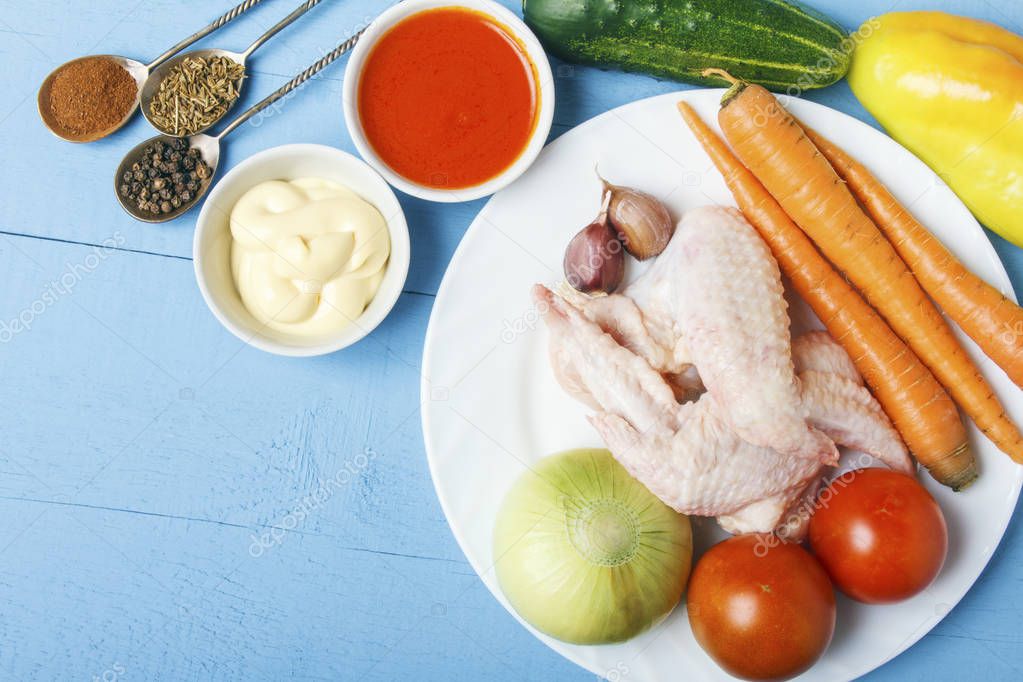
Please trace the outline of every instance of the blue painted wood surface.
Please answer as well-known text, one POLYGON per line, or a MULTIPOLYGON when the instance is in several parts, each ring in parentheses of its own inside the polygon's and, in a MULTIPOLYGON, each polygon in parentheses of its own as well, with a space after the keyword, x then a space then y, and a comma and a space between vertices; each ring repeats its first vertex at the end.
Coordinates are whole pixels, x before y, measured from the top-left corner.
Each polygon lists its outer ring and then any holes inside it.
MULTIPOLYGON (((434 294, 451 254, 482 202, 438 206, 402 196, 412 232, 413 259, 406 291, 383 326, 348 351, 317 359, 283 359, 247 348, 216 324, 195 287, 190 259, 194 213, 166 226, 140 225, 123 215, 111 191, 111 173, 124 152, 152 131, 141 117, 107 140, 83 147, 60 142, 46 132, 35 113, 35 89, 53 66, 88 53, 112 53, 149 59, 232 4, 194 0, 0 1, 0 150, 0 372, 0 515, 0 679, 331 680, 581 680, 593 678, 537 642, 492 599, 463 558, 439 509, 427 471, 419 422, 419 371, 423 339, 434 294), (28 329, 13 332, 15 318, 28 329)), ((978 584, 938 627, 913 648, 871 675, 876 680, 1021 679, 1023 669, 1023 526, 1017 518, 978 584)), ((223 162, 227 168, 258 150, 289 142, 320 142, 353 151, 339 108, 343 63, 332 66, 280 109, 232 135, 223 162)), ((328 0, 255 56, 244 99, 252 103, 326 52, 387 4, 366 0, 328 0)), ((553 136, 613 106, 685 86, 554 62, 558 100, 553 136)), ((814 0, 848 28, 888 9, 939 8, 989 19, 1023 33, 1023 5, 1013 0, 814 0)), ((237 50, 296 3, 270 1, 204 42, 237 50)), ((843 84, 807 96, 876 125, 843 84)), ((991 235, 1018 291, 1023 284, 1023 252, 991 235)))

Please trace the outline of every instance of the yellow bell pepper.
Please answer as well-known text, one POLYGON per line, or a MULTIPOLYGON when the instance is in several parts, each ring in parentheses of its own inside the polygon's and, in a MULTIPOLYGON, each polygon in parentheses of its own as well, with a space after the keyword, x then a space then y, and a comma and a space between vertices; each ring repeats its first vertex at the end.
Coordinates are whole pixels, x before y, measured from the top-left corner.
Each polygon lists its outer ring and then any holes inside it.
POLYGON ((854 94, 892 136, 928 164, 952 188, 982 223, 1017 245, 1023 246, 1023 37, 987 22, 938 12, 916 11, 890 13, 868 20, 854 36, 857 42, 848 79, 854 94))

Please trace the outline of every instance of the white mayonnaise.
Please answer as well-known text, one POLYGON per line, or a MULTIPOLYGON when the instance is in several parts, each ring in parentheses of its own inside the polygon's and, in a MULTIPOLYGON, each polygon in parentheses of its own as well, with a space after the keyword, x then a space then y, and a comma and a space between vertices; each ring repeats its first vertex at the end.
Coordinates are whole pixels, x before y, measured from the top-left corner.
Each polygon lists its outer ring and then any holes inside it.
POLYGON ((246 308, 259 322, 276 331, 303 337, 326 337, 342 329, 358 318, 375 295, 385 272, 390 250, 390 242, 386 221, 377 209, 343 185, 321 178, 304 178, 296 180, 264 182, 247 191, 236 203, 230 214, 232 272, 236 287, 246 308))

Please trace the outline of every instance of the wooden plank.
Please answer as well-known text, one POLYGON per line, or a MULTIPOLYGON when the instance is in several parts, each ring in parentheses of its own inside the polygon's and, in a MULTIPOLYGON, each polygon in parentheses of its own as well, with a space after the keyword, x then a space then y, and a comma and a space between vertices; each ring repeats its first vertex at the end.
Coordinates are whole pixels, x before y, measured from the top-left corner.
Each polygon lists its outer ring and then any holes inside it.
POLYGON ((487 592, 467 564, 346 549, 332 536, 300 533, 263 557, 249 555, 247 529, 119 512, 0 500, 6 528, 1 532, 4 561, 0 569, 0 596, 5 616, 0 622, 0 675, 10 680, 107 679, 141 680, 280 679, 327 680, 392 680, 402 678, 467 680, 580 678, 579 669, 540 646, 487 592), (10 538, 12 528, 25 528, 10 538))
POLYGON ((433 497, 419 430, 419 367, 421 346, 432 298, 407 294, 380 328, 346 352, 310 360, 280 358, 251 349, 225 331, 204 306, 193 284, 190 261, 102 250, 17 237, 0 239, 0 255, 11 283, 0 306, 0 334, 5 368, 0 397, 4 404, 31 406, 31 420, 9 411, 2 430, 18 450, 4 448, 0 461, 10 475, 0 478, 0 496, 139 511, 261 530, 279 524, 311 494, 326 498, 303 523, 300 531, 330 535, 343 545, 448 559, 460 558, 433 497), (396 494, 377 491, 383 479, 396 494))

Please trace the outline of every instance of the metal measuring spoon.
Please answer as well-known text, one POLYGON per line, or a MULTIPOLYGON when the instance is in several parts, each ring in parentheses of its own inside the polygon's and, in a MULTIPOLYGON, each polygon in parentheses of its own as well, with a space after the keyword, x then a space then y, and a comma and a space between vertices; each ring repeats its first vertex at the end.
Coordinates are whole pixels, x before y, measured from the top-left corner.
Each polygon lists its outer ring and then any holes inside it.
MULTIPOLYGON (((185 59, 196 58, 226 57, 244 68, 248 57, 280 31, 318 4, 322 0, 307 0, 253 42, 247 49, 240 53, 221 49, 203 49, 181 54, 168 61, 152 73, 141 90, 141 108, 146 119, 159 131, 167 135, 174 135, 175 131, 166 129, 157 124, 152 117, 150 106, 159 89, 161 83, 171 70, 185 59)), ((238 96, 230 102, 219 118, 212 121, 206 126, 198 130, 194 134, 200 133, 208 129, 223 119, 240 97, 245 78, 244 76, 236 83, 238 96)))
POLYGON ((103 138, 121 128, 133 115, 139 104, 142 90, 152 70, 156 68, 178 52, 222 27, 253 7, 259 4, 263 0, 245 0, 204 28, 179 42, 148 64, 144 64, 137 60, 117 55, 94 55, 79 58, 66 62, 52 71, 42 83, 37 96, 37 104, 40 116, 47 128, 57 136, 68 141, 79 143, 90 142, 103 138), (70 64, 93 57, 104 57, 112 60, 126 70, 136 82, 136 98, 132 106, 122 119, 108 129, 87 135, 76 136, 67 134, 51 116, 47 105, 53 80, 57 73, 70 64))
POLYGON ((219 162, 222 140, 256 114, 268 107, 300 86, 326 66, 350 50, 357 43, 364 30, 363 28, 273 93, 241 114, 216 135, 199 133, 185 138, 189 147, 198 149, 202 159, 210 169, 207 178, 203 179, 189 201, 167 213, 153 214, 142 210, 127 197, 121 195, 119 188, 123 174, 130 170, 133 164, 141 160, 145 148, 158 141, 170 143, 179 138, 165 135, 158 135, 139 144, 126 155, 117 169, 114 180, 115 194, 125 211, 138 220, 153 223, 162 223, 178 217, 200 202, 213 183, 219 162))

